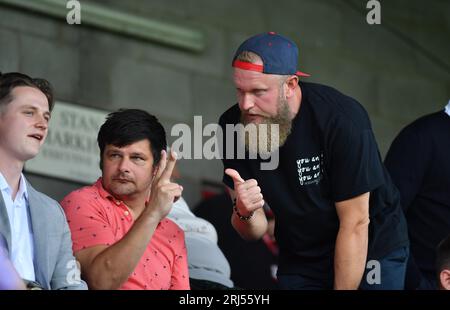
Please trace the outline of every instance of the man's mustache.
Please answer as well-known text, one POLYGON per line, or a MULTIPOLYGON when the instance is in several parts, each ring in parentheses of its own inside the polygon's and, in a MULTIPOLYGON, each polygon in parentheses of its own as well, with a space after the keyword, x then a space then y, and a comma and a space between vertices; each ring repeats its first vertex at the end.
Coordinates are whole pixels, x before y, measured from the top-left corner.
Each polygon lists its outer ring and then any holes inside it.
POLYGON ((121 174, 113 176, 113 180, 124 181, 126 181, 133 182, 134 180, 128 176, 124 174, 121 174))

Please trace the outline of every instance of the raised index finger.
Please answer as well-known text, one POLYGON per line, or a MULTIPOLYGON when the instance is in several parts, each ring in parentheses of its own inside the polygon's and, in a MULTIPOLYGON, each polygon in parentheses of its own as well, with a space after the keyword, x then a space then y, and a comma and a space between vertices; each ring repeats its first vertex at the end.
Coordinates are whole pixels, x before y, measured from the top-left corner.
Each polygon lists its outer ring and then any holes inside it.
POLYGON ((166 167, 167 161, 167 154, 165 150, 162 150, 161 153, 161 157, 160 161, 158 165, 158 169, 155 178, 158 179, 160 178, 162 174, 166 167))
POLYGON ((171 176, 176 163, 177 158, 177 154, 173 151, 170 151, 170 155, 165 168, 163 172, 162 171, 161 179, 168 181, 170 181, 171 176))

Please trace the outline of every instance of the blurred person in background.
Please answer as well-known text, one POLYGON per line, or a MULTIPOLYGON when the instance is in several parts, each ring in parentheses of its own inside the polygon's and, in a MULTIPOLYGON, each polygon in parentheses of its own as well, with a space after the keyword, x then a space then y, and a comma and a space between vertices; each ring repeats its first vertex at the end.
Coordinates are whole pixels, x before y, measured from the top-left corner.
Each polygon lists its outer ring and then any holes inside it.
POLYGON ((24 283, 21 279, 10 260, 9 260, 7 247, 3 236, 0 233, 0 290, 22 290, 26 288, 24 283))
POLYGON ((445 239, 441 241, 437 248, 437 256, 436 265, 439 288, 445 290, 450 290, 450 235, 445 238, 445 239))
POLYGON ((450 101, 443 110, 421 117, 405 127, 393 141, 385 159, 385 164, 391 176, 401 195, 401 204, 407 220, 410 243, 410 255, 406 275, 406 289, 437 290, 436 277, 436 247, 450 232, 450 101))
MULTIPOLYGON (((233 288, 233 283, 230 278, 231 273, 230 266, 225 256, 218 245, 218 238, 216 229, 211 223, 204 219, 196 216, 190 209, 183 197, 180 197, 173 205, 167 217, 172 220, 184 230, 188 258, 188 266, 189 270, 190 286, 192 290, 204 290, 213 289, 224 290, 233 288)), ((182 177, 176 165, 172 173, 172 180, 178 180, 182 177)))

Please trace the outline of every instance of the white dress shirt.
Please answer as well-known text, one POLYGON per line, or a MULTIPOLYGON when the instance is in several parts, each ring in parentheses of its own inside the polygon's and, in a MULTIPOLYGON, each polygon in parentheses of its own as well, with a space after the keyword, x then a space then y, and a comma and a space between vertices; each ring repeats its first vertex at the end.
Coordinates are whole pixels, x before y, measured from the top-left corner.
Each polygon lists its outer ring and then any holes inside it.
POLYGON ((450 116, 450 99, 449 101, 445 108, 445 112, 450 116))
POLYGON ((21 277, 26 280, 35 281, 35 274, 33 261, 34 257, 34 242, 29 213, 28 196, 24 174, 21 174, 19 189, 13 201, 12 196, 12 190, 2 174, 0 172, 0 189, 6 208, 9 220, 11 231, 11 241, 10 258, 14 266, 21 277))

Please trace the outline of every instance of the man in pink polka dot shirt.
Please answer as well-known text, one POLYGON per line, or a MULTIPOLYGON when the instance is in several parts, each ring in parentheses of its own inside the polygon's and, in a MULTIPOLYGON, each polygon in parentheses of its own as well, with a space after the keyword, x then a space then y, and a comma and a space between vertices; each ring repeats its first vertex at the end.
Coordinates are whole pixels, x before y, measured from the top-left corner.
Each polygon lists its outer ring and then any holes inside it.
POLYGON ((176 154, 172 153, 168 156, 165 150, 167 146, 164 128, 155 117, 142 110, 126 109, 109 114, 105 123, 101 126, 98 136, 98 142, 100 149, 102 176, 96 183, 73 192, 66 196, 61 203, 66 213, 72 235, 74 254, 81 264, 82 274, 90 289, 189 289, 189 278, 184 233, 175 223, 165 217, 169 212, 173 202, 182 194, 182 186, 169 181, 176 161, 176 154))

